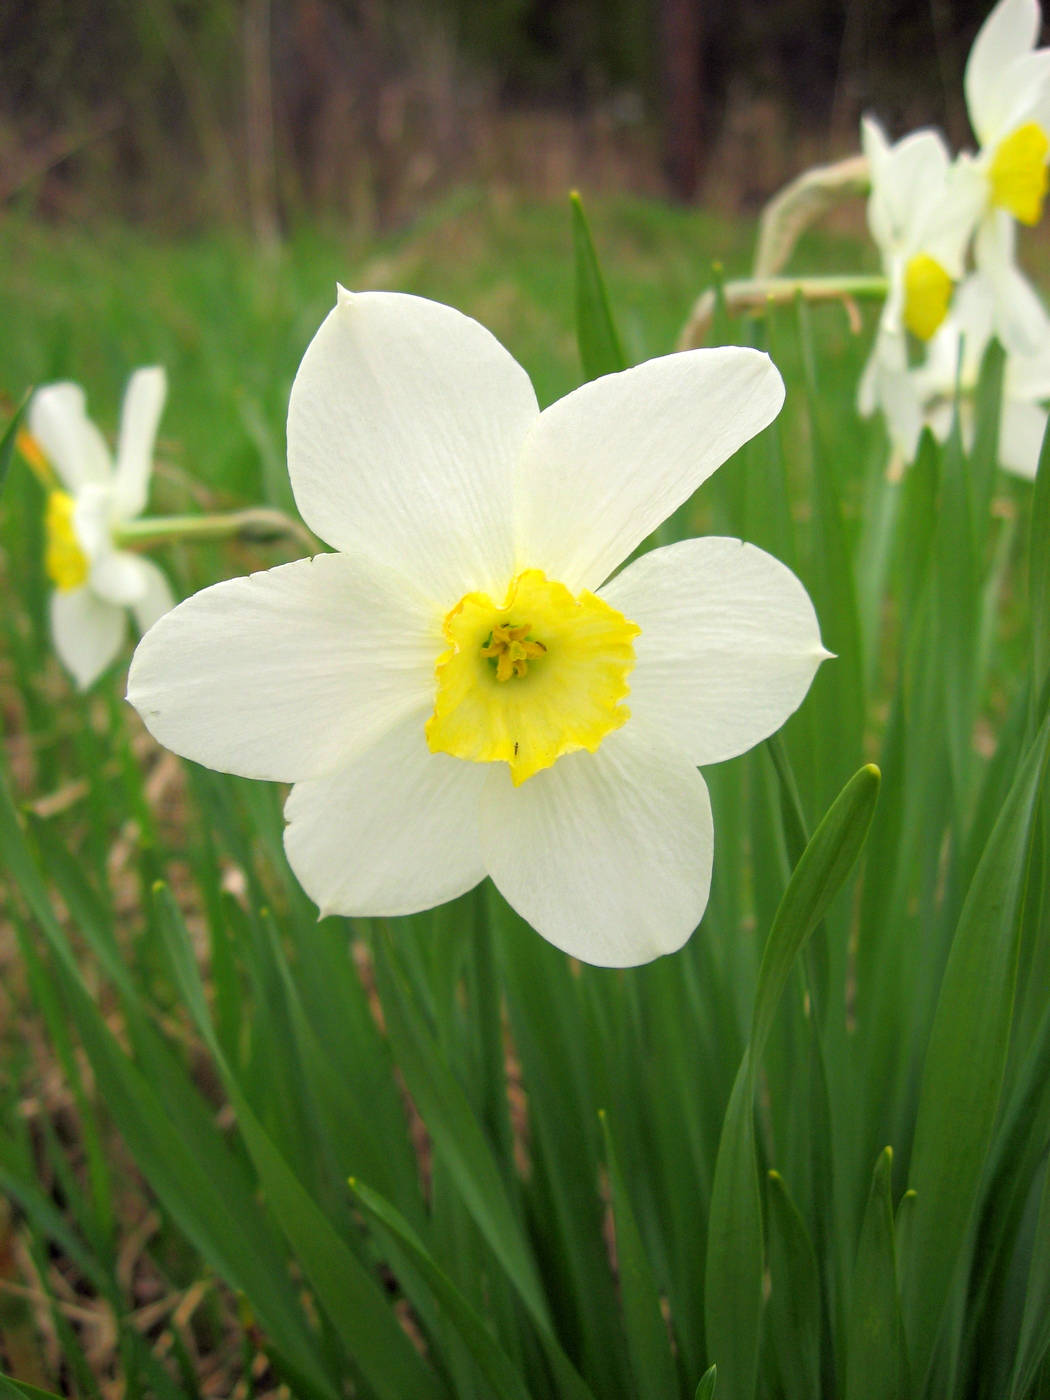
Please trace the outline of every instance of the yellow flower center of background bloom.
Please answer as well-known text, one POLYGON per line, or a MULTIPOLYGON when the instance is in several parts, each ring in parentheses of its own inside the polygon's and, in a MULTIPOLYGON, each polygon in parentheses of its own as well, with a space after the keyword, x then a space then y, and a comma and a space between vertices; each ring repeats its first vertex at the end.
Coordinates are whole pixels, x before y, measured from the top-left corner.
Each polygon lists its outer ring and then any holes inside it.
POLYGON ((1029 122, 1019 128, 1001 142, 995 152, 989 172, 993 204, 1009 211, 1022 223, 1032 225, 1038 223, 1048 185, 1047 156, 1050 149, 1050 138, 1036 122, 1029 122))
POLYGON ((74 523, 74 500, 67 492, 55 490, 48 494, 45 521, 47 538, 45 565, 47 573, 60 591, 70 591, 82 585, 87 579, 90 569, 89 561, 78 540, 74 523))
POLYGON ((594 752, 607 734, 623 725, 631 713, 621 702, 629 692, 627 677, 636 662, 633 641, 641 629, 596 595, 586 591, 574 597, 565 586, 537 570, 526 570, 513 579, 501 604, 482 592, 467 593, 445 618, 443 632, 450 648, 437 659, 435 709, 425 728, 430 750, 477 762, 507 761, 516 786, 563 755, 583 748, 594 752))
POLYGON ((929 340, 945 319, 951 298, 953 285, 952 280, 941 264, 926 253, 913 256, 906 265, 904 279, 904 321, 908 330, 923 341, 929 340))

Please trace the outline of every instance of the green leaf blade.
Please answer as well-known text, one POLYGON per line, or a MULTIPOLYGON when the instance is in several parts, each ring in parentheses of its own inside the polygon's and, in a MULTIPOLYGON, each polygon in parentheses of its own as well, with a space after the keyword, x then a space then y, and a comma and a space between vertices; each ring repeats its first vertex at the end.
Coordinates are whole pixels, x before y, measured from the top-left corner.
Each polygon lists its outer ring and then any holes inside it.
POLYGON ((705 1322, 709 1355, 719 1368, 721 1400, 752 1400, 757 1380, 762 1309, 763 1240, 762 1214, 754 1134, 753 1086, 749 1052, 745 1051, 725 1116, 719 1147, 711 1200, 705 1280, 705 1322))
POLYGON ((607 1115, 603 1110, 600 1115, 603 1130, 615 1228, 621 1297, 629 1351, 639 1400, 674 1400, 678 1390, 673 1359, 661 1308, 658 1288, 648 1259, 616 1153, 607 1115))
POLYGON ((908 1255, 903 1265, 902 1295, 909 1356, 916 1384, 921 1388, 929 1369, 959 1254, 966 1236, 991 1140, 1009 1043, 1023 899, 1036 812, 1050 744, 1050 722, 1046 720, 1019 771, 986 846, 960 915, 943 979, 926 1058, 919 1100, 909 1184, 917 1194, 908 1233, 908 1255))
POLYGON ((528 1391, 520 1375, 472 1305, 437 1265, 402 1215, 381 1196, 359 1181, 351 1179, 350 1186, 358 1202, 368 1216, 394 1235, 424 1279, 475 1361, 491 1385, 499 1400, 529 1400, 528 1391))
POLYGON ((875 1168, 855 1263, 849 1322, 846 1387, 846 1400, 897 1400, 902 1394, 901 1356, 902 1336, 895 1253, 895 1233, 891 1194, 892 1152, 888 1146, 880 1155, 875 1168))
POLYGON ((752 1071, 757 1070, 782 993, 797 955, 845 883, 863 847, 874 813, 880 786, 880 770, 869 764, 859 770, 843 789, 815 831, 796 866, 779 907, 766 944, 759 973, 751 1035, 752 1071))
POLYGON ((820 1392, 820 1367, 821 1300, 817 1260, 807 1228, 779 1173, 771 1170, 768 1177, 770 1298, 767 1307, 767 1324, 771 1329, 778 1369, 786 1400, 818 1400, 820 1392))
POLYGON ((627 361, 613 317, 610 302, 591 233, 579 194, 574 191, 570 195, 575 266, 575 302, 577 339, 581 364, 586 381, 627 369, 627 361))

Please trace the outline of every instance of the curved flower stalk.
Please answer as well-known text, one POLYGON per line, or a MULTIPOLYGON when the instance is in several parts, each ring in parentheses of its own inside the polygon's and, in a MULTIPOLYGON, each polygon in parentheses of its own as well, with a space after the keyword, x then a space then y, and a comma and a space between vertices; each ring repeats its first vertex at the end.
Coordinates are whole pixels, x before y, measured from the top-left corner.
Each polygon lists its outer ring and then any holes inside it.
POLYGON ((651 552, 609 577, 722 462, 778 414, 785 390, 767 356, 737 347, 671 355, 589 383, 540 414, 528 375, 482 326, 448 307, 408 295, 342 291, 307 351, 292 389, 288 426, 289 471, 296 500, 307 524, 337 551, 215 585, 181 604, 142 639, 132 664, 127 695, 155 736, 174 751, 222 771, 295 784, 286 807, 286 849, 294 871, 323 914, 382 916, 417 912, 468 891, 488 873, 511 904, 555 945, 593 964, 633 966, 680 947, 707 905, 713 850, 711 806, 698 766, 738 755, 778 728, 800 703, 825 655, 811 602, 795 575, 767 553, 732 539, 692 539, 651 552))
POLYGON ((166 397, 166 375, 161 367, 137 369, 130 379, 124 397, 115 463, 100 431, 87 415, 84 389, 68 381, 43 386, 33 395, 28 414, 29 433, 61 480, 61 488, 49 491, 46 510, 46 571, 55 587, 50 607, 53 641, 59 657, 82 691, 90 687, 118 655, 126 635, 129 610, 143 634, 175 603, 167 578, 153 562, 119 547, 119 527, 142 513, 147 502, 156 433, 166 397))
POLYGON ((985 281, 994 306, 994 331, 1008 352, 1028 356, 1038 353, 1047 336, 1047 322, 1034 290, 1015 264, 1016 220, 1031 226, 1039 222, 1048 181, 1047 163, 1050 156, 1050 49, 1035 49, 1043 18, 1038 0, 999 0, 977 35, 968 60, 965 75, 965 92, 971 124, 981 147, 976 157, 960 157, 965 173, 980 189, 980 217, 973 246, 977 271, 985 281))
POLYGON ((920 130, 891 145, 878 122, 867 115, 862 122, 862 139, 869 166, 871 190, 868 207, 869 228, 879 250, 889 286, 875 341, 858 389, 858 408, 865 417, 880 407, 884 412, 894 437, 917 440, 920 429, 916 415, 907 416, 911 400, 907 382, 909 333, 925 343, 935 335, 948 313, 955 282, 962 276, 966 249, 980 208, 978 187, 965 168, 953 164, 943 140, 933 130, 920 130))

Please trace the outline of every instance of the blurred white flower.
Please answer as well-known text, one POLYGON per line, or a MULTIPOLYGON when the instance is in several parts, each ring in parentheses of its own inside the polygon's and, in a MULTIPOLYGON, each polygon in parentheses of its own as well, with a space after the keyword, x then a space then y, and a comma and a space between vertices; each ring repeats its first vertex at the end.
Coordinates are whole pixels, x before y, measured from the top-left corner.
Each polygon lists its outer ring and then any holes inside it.
POLYGON ((147 501, 155 438, 166 395, 166 378, 162 367, 138 369, 131 377, 124 397, 115 465, 102 434, 87 415, 84 390, 71 381, 42 386, 33 396, 28 419, 29 432, 57 473, 64 488, 50 491, 46 511, 46 570, 55 587, 50 608, 54 646, 81 690, 88 688, 118 655, 126 633, 129 608, 143 633, 175 603, 165 576, 152 561, 116 547, 113 529, 141 513, 147 501))
POLYGON ((931 340, 947 315, 955 282, 962 276, 965 254, 981 205, 981 189, 969 170, 952 161, 942 138, 932 130, 917 131, 891 146, 879 124, 870 116, 862 120, 862 141, 869 163, 871 190, 867 217, 889 285, 875 341, 858 389, 858 408, 864 417, 881 408, 890 423, 905 422, 905 436, 911 436, 909 410, 912 405, 907 382, 909 332, 923 342, 931 340))
POLYGON ((974 243, 975 264, 992 301, 994 332, 1008 351, 1029 357, 1039 351, 1046 338, 1047 324, 1039 299, 1015 263, 1016 220, 1032 226, 1039 221, 1047 188, 1050 141, 1050 49, 1035 49, 1042 22, 1038 0, 1000 0, 986 19, 973 44, 966 67, 965 88, 969 117, 980 147, 977 157, 961 157, 961 166, 980 187, 981 213, 974 243))
MULTIPOLYGON (((919 425, 910 442, 893 437, 907 462, 914 458, 921 426, 929 426, 939 441, 946 441, 951 428, 957 382, 960 395, 960 425, 967 450, 971 444, 973 424, 972 396, 976 388, 983 356, 995 329, 995 302, 986 279, 973 273, 959 286, 950 316, 930 343, 925 363, 909 371, 908 382, 915 401, 914 415, 919 425)), ((1044 405, 1050 398, 1050 320, 1040 349, 1033 355, 1007 354, 1004 372, 998 448, 998 462, 1005 470, 1032 480, 1035 476, 1048 416, 1044 405)), ((1040 304, 1039 315, 1048 320, 1040 304)))
POLYGON ((288 466, 297 503, 308 525, 338 551, 215 585, 176 607, 138 646, 129 677, 129 698, 160 742, 205 765, 254 778, 292 782, 285 842, 291 865, 322 913, 386 917, 425 909, 466 892, 488 874, 517 911, 557 946, 591 963, 630 966, 674 950, 687 939, 706 907, 714 845, 709 797, 698 766, 738 755, 778 728, 801 702, 825 653, 811 602, 796 577, 769 554, 733 539, 693 539, 648 553, 609 580, 636 547, 732 453, 776 416, 784 399, 781 377, 766 355, 739 347, 671 355, 586 385, 540 414, 528 375, 482 326, 446 306, 403 294, 341 293, 305 355, 292 391, 288 425, 288 466))

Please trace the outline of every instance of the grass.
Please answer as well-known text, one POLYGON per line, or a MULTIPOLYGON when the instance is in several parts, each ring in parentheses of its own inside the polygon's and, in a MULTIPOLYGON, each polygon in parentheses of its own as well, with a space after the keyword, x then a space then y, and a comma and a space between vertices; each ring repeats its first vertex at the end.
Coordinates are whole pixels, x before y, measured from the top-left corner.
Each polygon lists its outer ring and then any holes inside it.
MULTIPOLYGON (((0 510, 0 700, 7 779, 0 787, 2 985, 0 1348, 9 1375, 88 1400, 289 1393, 301 1398, 667 1400, 691 1396, 713 1362, 717 1400, 1046 1395, 1050 1216, 1050 905, 1045 794, 1050 480, 1033 490, 995 471, 998 360, 987 361, 973 452, 929 444, 901 483, 887 479, 881 429, 856 420, 852 394, 868 345, 838 308, 786 308, 767 322, 724 326, 725 337, 767 345, 790 385, 783 418, 721 470, 667 528, 673 536, 706 529, 752 539, 797 569, 815 600, 826 644, 837 653, 778 742, 708 771, 718 836, 711 905, 680 954, 623 974, 573 965, 524 926, 487 886, 432 914, 383 922, 317 918, 283 861, 279 790, 208 774, 160 753, 123 703, 120 673, 74 697, 49 652, 37 482, 16 462, 0 510)), ((271 263, 236 243, 207 238, 173 244, 124 230, 56 230, 11 218, 0 232, 0 387, 14 403, 27 384, 67 375, 86 384, 95 416, 111 429, 129 370, 163 362, 171 380, 154 502, 158 510, 289 502, 282 420, 294 368, 341 281, 443 298, 483 320, 525 364, 545 404, 578 384, 569 208, 492 201, 468 191, 382 246, 357 247, 337 231, 302 230, 271 263)), ((593 210, 593 230, 629 360, 668 351, 714 260, 745 273, 753 229, 711 215, 622 199, 593 210)), ((159 554, 181 592, 285 558, 280 547, 210 546, 159 554)), ((847 236, 808 239, 797 265, 834 271, 870 266, 870 251, 847 236)))

